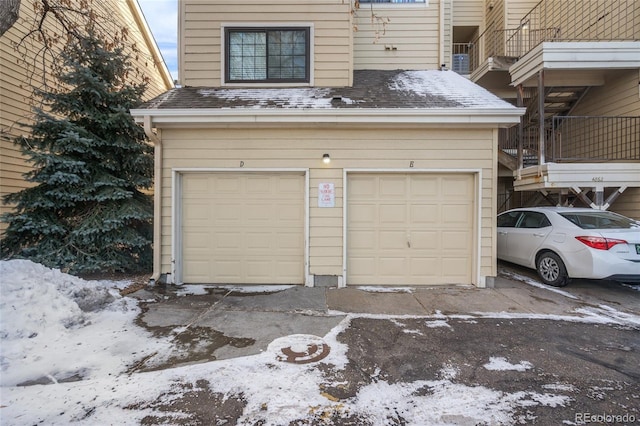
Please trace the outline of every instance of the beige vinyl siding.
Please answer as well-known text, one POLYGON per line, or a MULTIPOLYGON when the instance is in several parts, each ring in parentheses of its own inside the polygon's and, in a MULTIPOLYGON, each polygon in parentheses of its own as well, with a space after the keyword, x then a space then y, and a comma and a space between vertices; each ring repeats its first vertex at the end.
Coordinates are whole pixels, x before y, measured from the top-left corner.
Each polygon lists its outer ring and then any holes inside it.
POLYGON ((605 76, 605 84, 601 86, 595 86, 590 88, 588 93, 572 113, 572 115, 597 116, 640 116, 640 97, 639 88, 640 74, 638 70, 628 70, 610 71, 605 76))
POLYGON ((485 0, 485 12, 486 16, 485 21, 485 28, 492 26, 492 28, 498 30, 505 29, 506 23, 506 9, 505 0, 485 0))
POLYGON ((252 25, 301 25, 312 24, 313 29, 312 38, 314 56, 311 61, 313 80, 311 84, 315 86, 348 86, 351 81, 351 26, 350 3, 339 0, 307 0, 303 2, 288 0, 269 2, 258 0, 247 2, 216 1, 182 0, 180 4, 180 80, 183 85, 196 86, 217 87, 221 85, 223 57, 224 49, 222 45, 222 24, 231 26, 235 24, 252 25))
POLYGON ((609 209, 610 210, 635 219, 640 221, 640 188, 636 187, 628 188, 613 204, 609 209))
POLYGON ((440 1, 430 0, 427 5, 423 4, 362 4, 354 16, 354 23, 358 29, 354 34, 354 69, 437 69, 440 64, 440 1), (384 26, 380 19, 389 21, 384 26))
MULTIPOLYGON (((0 131, 7 137, 11 139, 24 134, 28 134, 29 130, 18 125, 19 122, 30 124, 33 116, 33 107, 39 105, 38 99, 32 95, 34 88, 42 87, 43 77, 41 63, 34 60, 35 54, 42 47, 32 39, 27 39, 18 52, 14 47, 34 25, 34 14, 31 0, 23 0, 21 4, 20 17, 13 27, 6 32, 0 39, 0 131)), ((129 27, 129 42, 135 43, 140 51, 136 58, 132 57, 132 62, 135 70, 130 76, 132 82, 141 82, 144 75, 151 79, 144 99, 151 99, 171 88, 170 76, 164 75, 156 65, 148 39, 143 36, 143 31, 138 27, 128 0, 119 0, 115 2, 94 2, 93 4, 101 15, 108 16, 114 21, 107 25, 129 27)), ((23 179, 23 174, 31 168, 13 143, 2 138, 0 142, 0 195, 16 192, 26 187, 28 183, 23 179)), ((11 206, 0 205, 0 213, 10 212, 11 206)), ((45 21, 47 31, 54 31, 51 20, 45 21)), ((50 75, 46 75, 48 84, 55 84, 50 75)), ((5 230, 6 224, 0 223, 0 230, 5 230)))
POLYGON ((507 0, 507 9, 506 11, 507 15, 506 17, 507 29, 513 29, 517 28, 520 24, 521 19, 531 11, 539 2, 539 0, 507 0))
POLYGON ((484 20, 484 5, 483 1, 473 0, 453 0, 453 26, 481 26, 484 20))
MULTIPOLYGON (((490 129, 448 130, 426 129, 340 129, 324 127, 319 129, 274 128, 232 129, 163 129, 162 227, 161 273, 170 273, 172 261, 172 169, 204 168, 215 169, 309 169, 309 263, 309 273, 313 275, 342 275, 343 263, 343 168, 347 169, 452 170, 481 170, 482 179, 481 186, 481 276, 496 276, 491 250, 495 228, 494 220, 496 206, 494 183, 496 170, 495 135, 490 129), (318 183, 335 183, 336 199, 334 208, 318 208, 318 183), (321 160, 323 153, 329 153, 332 160, 329 165, 324 165, 321 160)), ((477 243, 472 243, 475 258, 477 243)))

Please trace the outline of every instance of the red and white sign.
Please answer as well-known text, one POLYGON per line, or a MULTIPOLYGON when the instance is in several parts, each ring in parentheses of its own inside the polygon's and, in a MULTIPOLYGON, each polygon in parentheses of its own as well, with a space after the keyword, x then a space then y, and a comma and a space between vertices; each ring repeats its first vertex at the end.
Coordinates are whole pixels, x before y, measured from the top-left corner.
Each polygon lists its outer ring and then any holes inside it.
POLYGON ((324 208, 331 207, 335 207, 335 188, 334 183, 320 183, 318 190, 318 207, 324 208))

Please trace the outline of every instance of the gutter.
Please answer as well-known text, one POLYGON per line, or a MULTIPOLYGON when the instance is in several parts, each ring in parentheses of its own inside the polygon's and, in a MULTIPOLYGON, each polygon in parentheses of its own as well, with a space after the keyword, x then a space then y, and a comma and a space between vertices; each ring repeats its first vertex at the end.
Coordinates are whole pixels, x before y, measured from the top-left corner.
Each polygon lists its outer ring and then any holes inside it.
POLYGON ((162 220, 161 216, 162 174, 162 141, 160 136, 153 132, 152 127, 151 115, 144 115, 143 120, 145 134, 154 145, 154 210, 153 249, 153 273, 149 280, 152 286, 160 279, 161 273, 161 226, 162 220))
POLYGON ((348 124, 406 125, 411 124, 420 125, 449 126, 453 124, 482 125, 489 127, 498 126, 509 126, 520 122, 520 118, 525 112, 525 108, 508 107, 480 108, 466 107, 468 108, 436 108, 425 110, 414 108, 386 108, 362 110, 357 108, 345 108, 341 109, 329 108, 318 109, 310 108, 255 109, 251 108, 224 109, 216 108, 139 109, 130 110, 136 121, 151 115, 156 126, 167 127, 180 125, 184 126, 243 123, 266 123, 307 125, 311 123, 318 124, 348 124))

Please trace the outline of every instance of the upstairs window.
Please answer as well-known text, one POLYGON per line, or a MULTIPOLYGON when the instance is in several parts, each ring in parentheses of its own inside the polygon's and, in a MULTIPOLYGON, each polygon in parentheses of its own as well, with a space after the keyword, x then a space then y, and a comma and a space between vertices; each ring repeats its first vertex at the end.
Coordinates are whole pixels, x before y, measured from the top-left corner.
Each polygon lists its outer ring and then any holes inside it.
POLYGON ((269 83, 273 82, 282 83, 292 82, 307 83, 310 77, 310 28, 275 28, 225 28, 226 51, 226 60, 225 81, 229 83, 244 83, 248 82, 259 83, 269 83))

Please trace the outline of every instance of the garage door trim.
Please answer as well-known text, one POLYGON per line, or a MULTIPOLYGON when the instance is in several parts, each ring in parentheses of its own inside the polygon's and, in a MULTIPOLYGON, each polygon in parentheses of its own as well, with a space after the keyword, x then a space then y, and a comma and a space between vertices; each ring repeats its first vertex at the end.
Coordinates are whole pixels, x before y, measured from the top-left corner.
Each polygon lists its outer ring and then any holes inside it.
POLYGON ((309 273, 309 168, 241 168, 173 168, 172 172, 171 217, 172 215, 171 228, 171 277, 168 277, 168 283, 180 285, 184 284, 183 279, 183 267, 182 238, 181 225, 183 216, 182 207, 182 179, 184 174, 225 173, 280 173, 303 174, 305 183, 304 194, 304 274, 305 286, 311 286, 313 280, 309 273))
POLYGON ((473 257, 472 261, 475 266, 472 272, 472 284, 479 285, 482 283, 481 274, 481 234, 482 228, 481 224, 482 210, 482 169, 422 169, 411 167, 407 168, 382 169, 370 168, 347 168, 343 169, 344 200, 343 201, 343 267, 342 276, 339 283, 339 287, 344 287, 348 286, 347 277, 348 247, 347 243, 348 233, 348 195, 349 175, 361 173, 392 174, 470 174, 474 176, 475 180, 474 196, 475 208, 473 222, 475 233, 476 242, 473 248, 473 257))

